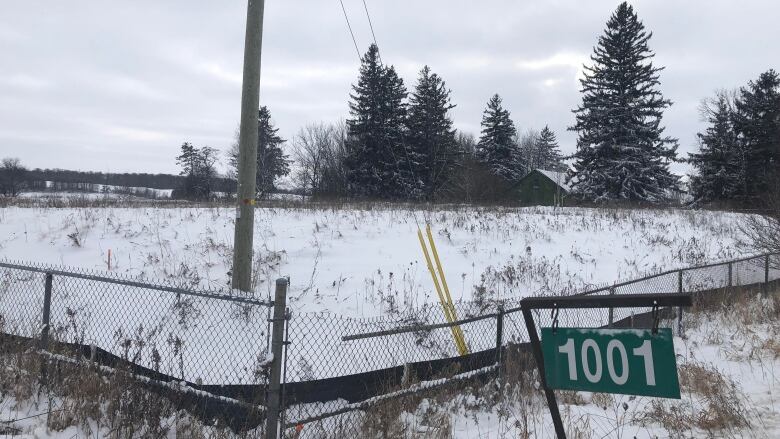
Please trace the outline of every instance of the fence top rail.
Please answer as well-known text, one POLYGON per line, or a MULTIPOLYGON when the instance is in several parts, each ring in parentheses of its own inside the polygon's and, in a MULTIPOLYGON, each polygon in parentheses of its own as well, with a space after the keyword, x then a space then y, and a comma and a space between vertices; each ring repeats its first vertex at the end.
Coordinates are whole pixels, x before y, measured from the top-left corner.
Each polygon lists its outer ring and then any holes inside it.
POLYGON ((452 327, 460 325, 497 317, 499 313, 492 313, 445 323, 425 325, 414 325, 395 328, 393 329, 357 334, 342 336, 341 341, 350 341, 393 335, 421 331, 427 331, 441 328, 452 327))
POLYGON ((216 300, 235 302, 249 305, 264 306, 268 307, 273 306, 273 301, 240 296, 231 294, 190 289, 173 286, 141 282, 123 278, 118 276, 114 277, 103 276, 86 272, 81 273, 52 267, 31 265, 4 261, 0 261, 0 267, 17 270, 47 274, 114 284, 150 290, 162 291, 167 292, 216 300))
POLYGON ((666 275, 721 266, 725 266, 742 262, 779 255, 780 253, 765 253, 752 256, 725 261, 695 266, 672 269, 657 273, 647 275, 640 278, 625 281, 605 286, 575 294, 580 296, 589 295, 634 284, 666 275))
POLYGON ((665 307, 692 306, 692 293, 667 293, 665 294, 637 294, 625 295, 591 296, 537 297, 530 297, 522 299, 521 304, 522 309, 550 309, 557 308, 561 309, 574 308, 619 308, 650 307, 654 306, 665 307))

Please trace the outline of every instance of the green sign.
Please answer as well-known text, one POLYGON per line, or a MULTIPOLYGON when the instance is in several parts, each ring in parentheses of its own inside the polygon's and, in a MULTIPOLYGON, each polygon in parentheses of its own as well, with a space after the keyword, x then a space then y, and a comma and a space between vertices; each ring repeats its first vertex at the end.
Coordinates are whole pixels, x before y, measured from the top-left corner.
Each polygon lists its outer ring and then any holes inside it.
POLYGON ((672 398, 680 399, 680 393, 672 333, 670 329, 659 329, 655 335, 650 330, 568 328, 542 328, 542 347, 545 373, 548 386, 553 389, 575 390, 672 398))

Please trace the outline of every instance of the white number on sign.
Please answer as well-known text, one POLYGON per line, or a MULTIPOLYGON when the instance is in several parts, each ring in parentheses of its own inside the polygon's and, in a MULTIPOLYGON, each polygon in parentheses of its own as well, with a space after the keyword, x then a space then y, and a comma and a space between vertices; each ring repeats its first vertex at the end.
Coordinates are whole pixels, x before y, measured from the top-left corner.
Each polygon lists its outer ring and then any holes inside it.
POLYGON ((559 347, 559 352, 566 354, 568 358, 569 379, 573 381, 577 381, 577 374, 575 354, 574 339, 569 338, 567 342, 563 345, 559 347))
POLYGON ((652 354, 651 344, 650 340, 645 340, 643 344, 639 347, 634 349, 633 350, 634 355, 640 356, 644 358, 645 369, 646 377, 646 381, 648 385, 652 386, 656 385, 654 370, 654 364, 652 354))
MULTIPOLYGON (((629 372, 628 354, 624 345, 620 340, 612 340, 607 344, 606 353, 607 370, 612 381, 619 386, 628 382, 629 372), (617 375, 614 351, 618 353, 621 373, 617 375)), ((603 373, 601 352, 597 343, 592 339, 585 339, 581 347, 580 355, 584 373, 587 380, 595 384, 600 381, 603 373), (589 351, 593 352, 595 362, 591 365, 589 351)), ((643 358, 647 385, 656 386, 651 341, 646 339, 641 346, 633 349, 633 354, 643 358)), ((559 346, 558 351, 566 355, 570 381, 578 380, 576 361, 575 344, 574 339, 570 338, 563 345, 559 346)))
POLYGON ((602 372, 601 351, 595 341, 591 339, 586 339, 583 343, 581 353, 583 368, 585 376, 590 382, 595 383, 599 382, 601 380, 602 372), (593 350, 595 358, 595 372, 591 371, 588 353, 588 349, 593 350))
POLYGON ((615 340, 611 340, 607 346, 607 366, 609 374, 615 384, 622 385, 626 383, 628 379, 628 361, 625 347, 622 342, 615 340), (622 374, 618 376, 615 370, 613 351, 617 349, 620 356, 622 374))

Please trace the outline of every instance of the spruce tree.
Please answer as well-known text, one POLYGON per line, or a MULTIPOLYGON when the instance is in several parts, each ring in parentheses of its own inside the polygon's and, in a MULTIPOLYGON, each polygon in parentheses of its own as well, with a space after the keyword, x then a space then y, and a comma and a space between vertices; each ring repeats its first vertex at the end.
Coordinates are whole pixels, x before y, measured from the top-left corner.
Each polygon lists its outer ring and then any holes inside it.
MULTIPOLYGON (((256 181, 256 192, 260 197, 276 189, 277 178, 290 174, 290 161, 282 147, 286 141, 277 134, 278 130, 271 121, 270 110, 265 106, 261 106, 258 113, 258 135, 256 181)), ((238 169, 239 148, 238 141, 239 133, 236 131, 236 140, 228 153, 230 166, 233 168, 233 172, 237 177, 238 169)))
POLYGON ((517 132, 509 112, 502 107, 502 99, 496 93, 489 101, 483 115, 481 124, 482 128, 476 151, 476 158, 495 175, 511 182, 519 180, 524 175, 524 167, 521 161, 518 147, 515 141, 517 132))
POLYGON ((733 106, 725 92, 720 92, 711 103, 705 103, 703 109, 706 114, 709 125, 703 133, 698 133, 699 147, 699 152, 689 154, 688 162, 696 168, 697 173, 691 176, 690 187, 695 204, 733 199, 743 188, 745 175, 743 171, 742 150, 733 126, 733 106))
POLYGON ((563 157, 561 154, 555 133, 546 126, 540 132, 535 144, 535 167, 547 170, 561 172, 565 171, 567 167, 563 162, 563 157))
POLYGON ((744 191, 746 196, 755 197, 763 195, 773 182, 780 163, 780 77, 773 69, 761 74, 757 81, 750 81, 747 87, 741 88, 736 103, 736 108, 734 124, 744 148, 746 181, 744 191))
POLYGON ((413 176, 413 165, 409 162, 404 141, 404 127, 406 115, 406 106, 404 102, 407 94, 403 82, 392 66, 386 67, 381 64, 377 46, 373 43, 362 59, 358 82, 350 95, 350 117, 347 121, 348 132, 346 165, 349 192, 354 195, 375 198, 403 198, 414 192, 416 185, 413 176))
POLYGON ((271 121, 271 117, 270 112, 266 106, 261 106, 258 115, 258 133, 257 166, 256 186, 258 194, 265 194, 275 189, 276 180, 280 177, 288 175, 290 171, 288 156, 283 152, 282 145, 287 141, 278 135, 278 128, 274 127, 271 121))
POLYGON ((419 195, 431 200, 451 176, 452 170, 458 159, 456 139, 452 121, 449 116, 449 111, 456 106, 450 103, 450 92, 441 78, 436 74, 431 72, 429 67, 425 66, 420 72, 415 89, 409 100, 407 124, 407 142, 409 161, 412 166, 419 195))
POLYGON ((660 68, 654 67, 651 61, 655 54, 647 47, 652 34, 647 32, 630 5, 624 2, 620 5, 607 22, 605 33, 600 37, 591 57, 593 65, 585 68, 584 77, 581 81, 582 104, 575 110, 576 122, 572 129, 578 133, 574 167, 569 179, 575 191, 595 201, 624 200, 657 202, 664 199, 667 190, 677 186, 677 178, 669 172, 669 164, 676 159, 677 140, 663 135, 664 128, 660 126, 664 108, 671 106, 671 101, 664 99, 658 89, 660 68))
POLYGON ((180 155, 176 157, 176 162, 181 168, 180 175, 184 177, 184 180, 180 189, 182 197, 190 199, 196 198, 195 189, 197 185, 196 178, 197 180, 198 158, 197 150, 190 142, 184 142, 181 146, 181 151, 180 155))

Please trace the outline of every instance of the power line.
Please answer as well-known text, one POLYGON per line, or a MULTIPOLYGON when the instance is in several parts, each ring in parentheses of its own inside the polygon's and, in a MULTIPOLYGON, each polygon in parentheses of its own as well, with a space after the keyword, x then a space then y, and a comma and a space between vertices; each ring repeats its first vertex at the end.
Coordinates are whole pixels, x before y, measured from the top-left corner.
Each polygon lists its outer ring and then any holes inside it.
POLYGON ((359 59, 361 59, 360 52, 358 46, 356 42, 355 36, 352 29, 342 0, 339 0, 341 4, 342 9, 346 22, 356 50, 356 53, 359 59))
POLYGON ((374 43, 378 48, 378 45, 374 31, 374 30, 370 16, 368 9, 367 10, 366 0, 363 0, 364 7, 367 17, 374 43))

